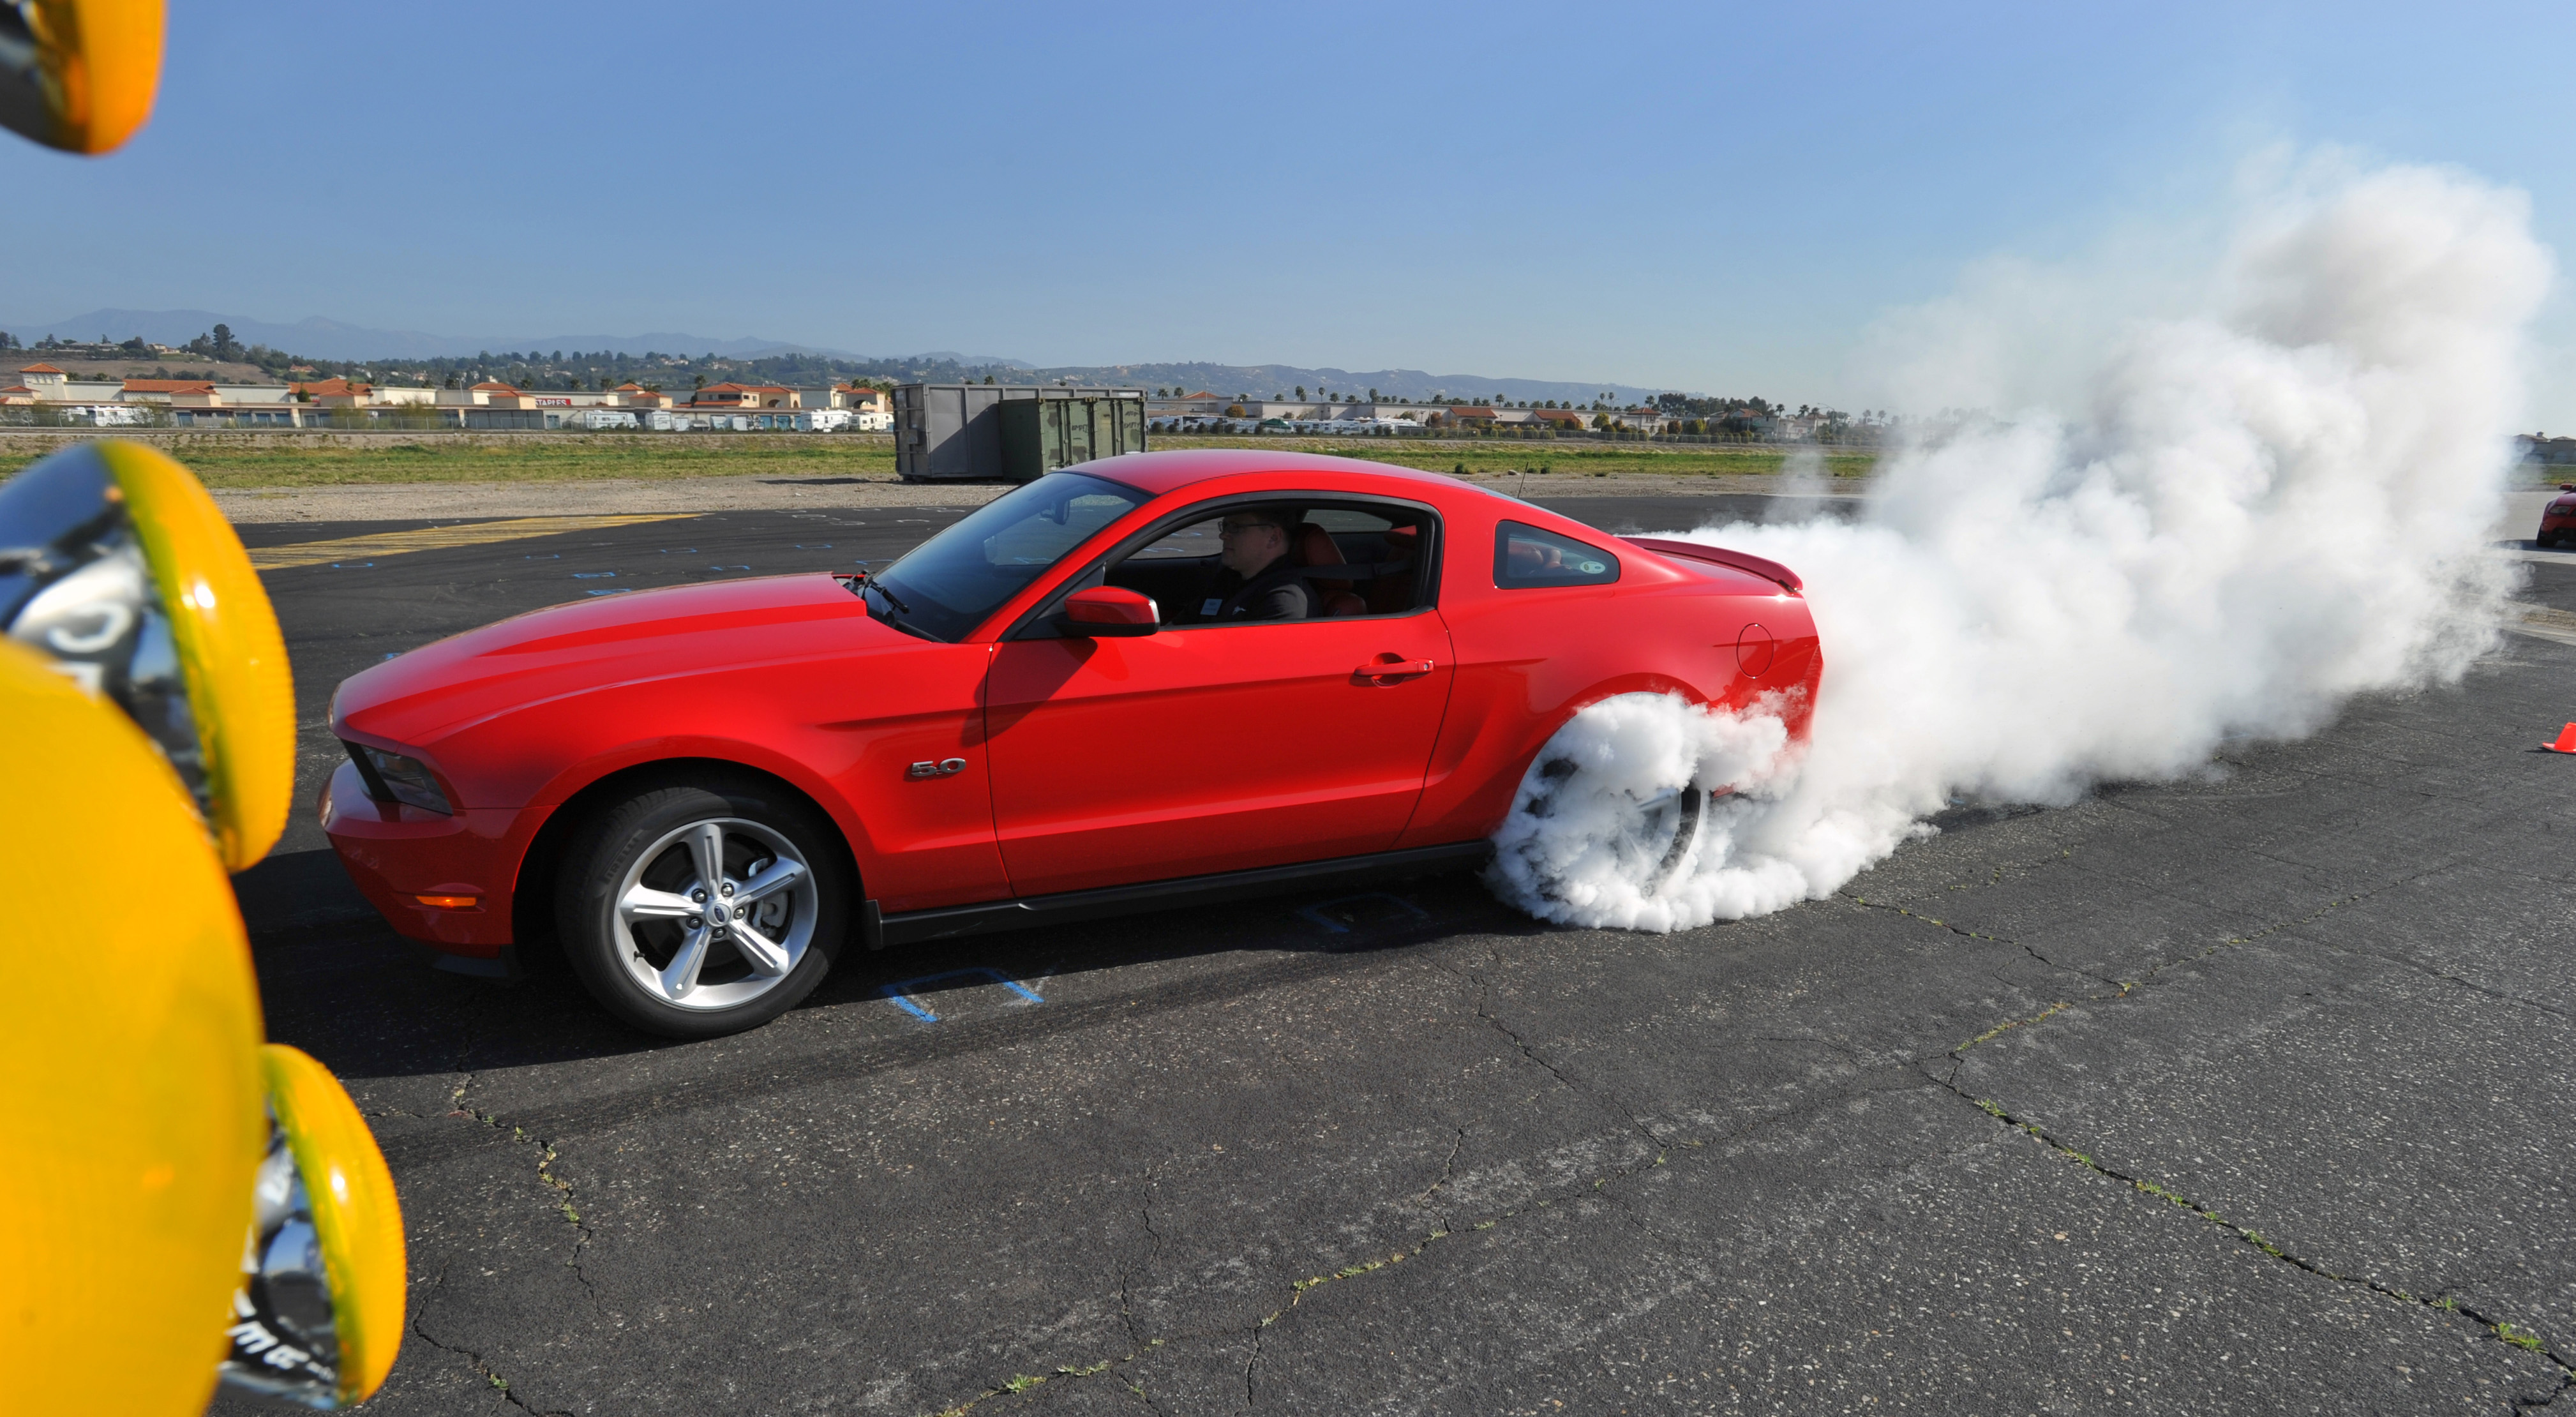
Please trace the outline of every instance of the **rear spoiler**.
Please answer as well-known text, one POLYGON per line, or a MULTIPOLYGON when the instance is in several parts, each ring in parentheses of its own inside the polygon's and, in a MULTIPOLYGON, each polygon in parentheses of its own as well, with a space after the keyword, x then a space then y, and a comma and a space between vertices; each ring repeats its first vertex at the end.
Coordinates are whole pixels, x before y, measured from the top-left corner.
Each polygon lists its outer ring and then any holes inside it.
POLYGON ((1725 566, 1776 582, 1794 594, 1802 589, 1801 579, 1786 566, 1762 557, 1707 544, 1659 538, 1628 536, 1619 539, 1662 555, 1685 558, 1725 566))

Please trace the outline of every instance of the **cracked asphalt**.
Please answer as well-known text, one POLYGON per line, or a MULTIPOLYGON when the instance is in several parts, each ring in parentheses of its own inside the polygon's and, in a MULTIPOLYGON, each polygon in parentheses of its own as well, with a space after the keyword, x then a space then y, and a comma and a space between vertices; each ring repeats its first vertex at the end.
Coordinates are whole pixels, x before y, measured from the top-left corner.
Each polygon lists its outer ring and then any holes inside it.
MULTIPOLYGON (((2576 646, 2514 634, 2457 689, 2363 700, 2310 741, 2233 744, 2194 781, 2108 787, 2066 810, 1965 808, 1835 897, 1757 920, 1660 937, 1540 926, 1460 876, 848 957, 808 1004, 753 1035, 682 1046, 623 1032, 556 967, 509 988, 429 971, 356 902, 308 819, 241 883, 273 1035, 328 1062, 371 1118, 402 1190, 412 1253, 411 1336, 373 1412, 394 1413, 973 1413, 2508 1412, 2576 1399, 2576 976, 2567 946, 2576 763, 2534 747, 2576 712, 2576 646)), ((578 572, 640 585, 891 556, 960 511, 871 508, 725 516, 268 573, 300 675, 307 803, 334 754, 319 722, 332 683, 384 653, 595 587, 578 572)), ((1560 509, 1618 530, 1698 517, 1715 498, 1569 500, 1560 509)), ((2528 600, 2576 612, 2575 562, 2534 564, 2528 600)), ((254 545, 394 529, 373 524, 245 527, 254 545)))

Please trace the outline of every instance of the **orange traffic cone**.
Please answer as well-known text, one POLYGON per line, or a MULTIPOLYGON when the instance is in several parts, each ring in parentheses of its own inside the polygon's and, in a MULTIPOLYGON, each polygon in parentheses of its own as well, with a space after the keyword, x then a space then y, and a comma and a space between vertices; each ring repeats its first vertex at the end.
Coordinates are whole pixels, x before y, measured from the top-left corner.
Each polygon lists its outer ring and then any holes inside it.
POLYGON ((2576 723, 2567 723, 2555 741, 2543 745, 2551 751, 2567 754, 2576 754, 2576 723))

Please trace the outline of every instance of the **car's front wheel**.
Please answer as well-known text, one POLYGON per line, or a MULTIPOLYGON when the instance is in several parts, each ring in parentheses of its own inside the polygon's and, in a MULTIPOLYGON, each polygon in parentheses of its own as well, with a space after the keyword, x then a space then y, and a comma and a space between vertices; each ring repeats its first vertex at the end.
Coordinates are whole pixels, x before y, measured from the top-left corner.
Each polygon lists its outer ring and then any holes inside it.
POLYGON ((758 781, 709 781, 646 788, 593 814, 572 840, 557 887, 557 919, 566 957, 591 993, 613 1013, 639 1028, 675 1037, 712 1038, 765 1024, 802 1000, 826 974, 847 928, 853 891, 832 824, 804 801, 758 781))

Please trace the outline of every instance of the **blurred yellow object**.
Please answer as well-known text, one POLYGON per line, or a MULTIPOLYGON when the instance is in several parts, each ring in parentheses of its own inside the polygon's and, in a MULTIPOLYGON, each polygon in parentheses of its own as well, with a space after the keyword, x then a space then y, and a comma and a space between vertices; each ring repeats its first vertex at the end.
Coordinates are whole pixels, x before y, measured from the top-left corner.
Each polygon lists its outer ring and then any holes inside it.
POLYGON ((238 538, 195 477, 159 451, 136 443, 96 439, 61 448, 0 483, 0 633, 50 656, 58 671, 123 708, 162 752, 193 794, 226 869, 240 871, 257 862, 278 838, 290 809, 295 743, 293 688, 285 648, 272 608, 238 538))
POLYGON ((312 1220, 327 1267, 338 1345, 339 1395, 342 1402, 360 1402, 384 1381, 401 1343, 407 1298, 407 1254, 394 1182, 366 1122, 337 1079, 321 1064, 293 1047, 271 1043, 263 1051, 272 1113, 285 1136, 306 1189, 312 1220))
POLYGON ((9 899, 78 901, 77 964, 52 973, 46 990, 12 990, 0 1004, 0 1075, 11 1080, 12 1118, 0 1159, 0 1357, 13 1411, 195 1414, 209 1400, 226 1346, 225 1307, 241 1282, 242 1243, 252 1216, 252 1183, 270 1131, 262 1106, 261 1015, 246 937, 225 876, 171 767, 116 706, 89 696, 25 648, 0 640, 0 889, 9 899))
POLYGON ((104 439, 87 445, 103 459, 121 493, 170 621, 202 750, 211 828, 226 869, 240 872, 261 859, 282 833, 292 801, 296 726, 291 670, 273 607, 234 530, 195 477, 160 451, 138 443, 104 439))
POLYGON ((194 477, 164 455, 135 443, 87 442, 54 453, 0 483, 0 893, 77 903, 77 960, 61 986, 0 1003, 0 1068, 16 1090, 15 1127, 0 1150, 0 1354, 13 1410, 189 1415, 202 1410, 217 1383, 322 1409, 364 1400, 385 1380, 403 1332, 407 1261, 395 1184, 363 1118, 329 1070, 295 1048, 265 1044, 245 929, 225 873, 255 863, 282 831, 293 777, 293 690, 276 618, 237 538, 194 477))
POLYGON ((154 105, 164 46, 165 13, 161 0, 0 0, 0 122, 37 142, 75 153, 101 155, 122 146, 149 118, 154 105))

